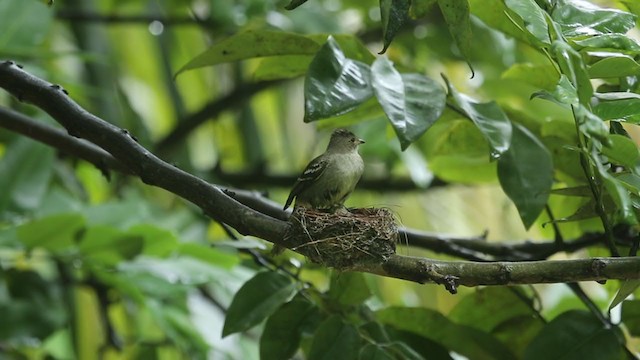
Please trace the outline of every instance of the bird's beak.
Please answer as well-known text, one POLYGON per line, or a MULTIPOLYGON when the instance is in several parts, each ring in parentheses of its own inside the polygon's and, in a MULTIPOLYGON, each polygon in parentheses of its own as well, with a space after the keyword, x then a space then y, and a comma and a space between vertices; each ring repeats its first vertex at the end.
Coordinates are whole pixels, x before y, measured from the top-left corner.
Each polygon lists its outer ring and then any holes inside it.
POLYGON ((362 139, 358 139, 359 143, 360 144, 364 144, 365 142, 366 141, 362 139))

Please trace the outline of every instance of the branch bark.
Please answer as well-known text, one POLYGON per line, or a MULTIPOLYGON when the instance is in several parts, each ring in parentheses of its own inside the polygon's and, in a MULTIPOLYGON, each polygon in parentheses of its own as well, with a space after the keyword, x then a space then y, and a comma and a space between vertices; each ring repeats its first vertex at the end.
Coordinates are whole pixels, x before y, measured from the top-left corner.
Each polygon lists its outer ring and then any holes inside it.
MULTIPOLYGON (((254 202, 253 206, 244 205, 238 200, 243 197, 256 201, 254 196, 250 196, 241 191, 224 190, 161 160, 136 142, 134 137, 126 130, 115 126, 86 111, 73 101, 59 85, 51 84, 24 71, 12 61, 0 62, 0 86, 20 100, 31 103, 45 111, 66 128, 70 135, 83 138, 103 149, 122 165, 124 170, 139 177, 147 184, 163 188, 195 204, 213 219, 227 224, 243 234, 255 236, 285 247, 283 236, 287 230, 286 213, 272 209, 275 205, 254 202), (261 207, 261 211, 254 210, 261 207)), ((383 264, 362 266, 356 270, 422 283, 431 282, 442 284, 454 293, 459 286, 529 284, 540 283, 590 281, 604 281, 608 279, 640 279, 640 257, 598 258, 556 261, 499 262, 442 261, 408 256, 394 255, 383 264)), ((403 231, 408 238, 428 238, 425 234, 408 231, 403 231)), ((484 251, 506 250, 484 243, 484 251)), ((3 111, 0 115, 10 118, 17 119, 11 112, 3 111)), ((473 256, 475 249, 465 248, 467 252, 465 256, 473 256)), ((482 239, 476 239, 475 245, 480 249, 482 239)), ((449 240, 453 244, 471 240, 449 240)), ((448 247, 451 252, 457 252, 459 247, 448 247)), ((100 151, 85 145, 84 150, 91 148, 95 153, 100 151)), ((526 249, 530 244, 521 248, 526 249)))

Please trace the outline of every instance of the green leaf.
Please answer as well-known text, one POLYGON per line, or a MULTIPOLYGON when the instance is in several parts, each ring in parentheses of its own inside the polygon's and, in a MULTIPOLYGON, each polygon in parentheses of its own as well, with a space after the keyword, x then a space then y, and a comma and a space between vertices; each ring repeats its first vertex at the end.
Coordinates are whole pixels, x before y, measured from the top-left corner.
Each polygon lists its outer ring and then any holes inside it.
POLYGON ((310 65, 305 80, 305 122, 336 116, 352 110, 374 95, 371 86, 371 70, 367 64, 346 58, 340 47, 334 38, 330 36, 325 44, 317 53, 310 65))
POLYGON ((623 135, 611 134, 609 137, 609 144, 602 148, 602 153, 608 157, 611 162, 628 167, 634 167, 640 158, 640 154, 637 146, 635 142, 629 138, 623 135))
POLYGON ((383 31, 383 48, 380 54, 384 54, 398 31, 407 20, 411 4, 411 0, 380 0, 380 5, 381 19, 383 31))
POLYGON ((436 4, 437 0, 420 0, 416 1, 411 1, 410 3, 409 16, 413 19, 418 19, 426 16, 431 8, 436 4))
POLYGON ((436 342, 408 331, 397 330, 392 327, 386 326, 385 330, 393 340, 392 344, 404 345, 399 350, 403 348, 408 348, 408 351, 402 351, 404 358, 411 359, 447 360, 453 360, 448 349, 436 342), (407 352, 407 356, 403 354, 407 352), (414 354, 418 354, 417 358, 414 354))
POLYGON ((554 89, 550 92, 544 91, 540 91, 532 94, 531 98, 541 98, 562 105, 568 105, 580 103, 579 102, 577 91, 566 75, 562 74, 554 89))
POLYGON ((628 301, 623 301, 622 306, 621 318, 625 326, 629 331, 630 335, 636 337, 640 336, 640 300, 632 300, 628 301))
POLYGON ((598 49, 617 50, 635 53, 640 53, 640 44, 632 38, 621 34, 604 34, 600 35, 583 38, 572 39, 572 43, 583 49, 598 49))
POLYGON ((311 55, 284 55, 282 56, 273 56, 262 59, 254 72, 253 76, 255 81, 262 81, 294 78, 305 74, 313 58, 311 55))
POLYGON ((344 323, 338 315, 333 315, 321 323, 315 332, 308 356, 308 360, 348 360, 357 359, 360 347, 360 338, 356 328, 352 325, 344 323))
POLYGON ((260 339, 260 358, 266 360, 289 359, 293 357, 299 346, 303 329, 307 324, 309 315, 318 310, 313 304, 301 297, 284 304, 273 313, 267 320, 260 339))
POLYGON ((530 33, 543 44, 549 44, 550 42, 549 33, 544 11, 542 10, 534 0, 505 0, 505 5, 511 10, 520 16, 523 20, 526 30, 530 33))
POLYGON ((0 178, 0 214, 7 210, 21 211, 34 209, 38 207, 48 188, 52 173, 54 157, 54 150, 44 145, 25 138, 19 138, 8 146, 4 155, 0 160, 0 174, 6 174, 0 178))
POLYGON ((385 348, 378 344, 372 344, 370 343, 361 348, 359 354, 358 359, 365 360, 370 360, 368 359, 377 360, 394 360, 397 358, 391 354, 393 353, 388 352, 385 348))
POLYGON ((270 315, 289 298, 295 293, 295 284, 288 277, 272 271, 268 271, 259 273, 243 285, 235 295, 228 310, 222 333, 222 337, 238 332, 245 331, 258 324, 270 315))
POLYGON ((611 311, 615 307, 622 302, 637 289, 640 285, 640 279, 630 279, 621 281, 621 285, 611 303, 608 309, 611 311))
POLYGON ((285 6, 285 9, 290 10, 292 10, 300 6, 308 1, 309 0, 291 0, 288 5, 285 6))
POLYGON ((424 308, 390 307, 377 312, 376 316, 382 323, 390 325, 397 329, 412 332, 443 345, 448 349, 468 358, 481 360, 486 359, 515 359, 514 355, 504 345, 489 334, 470 327, 456 324, 438 312, 424 308))
POLYGON ((17 230, 17 235, 21 242, 29 248, 41 247, 51 251, 60 251, 72 247, 78 234, 83 228, 85 224, 85 218, 80 214, 72 213, 70 214, 59 214, 35 220, 20 226, 17 230))
POLYGON ((446 78, 444 78, 449 91, 449 95, 461 109, 474 123, 482 133, 489 143, 491 148, 490 155, 491 159, 497 159, 507 151, 511 143, 512 131, 512 125, 506 114, 502 110, 495 102, 480 103, 469 97, 457 91, 449 82, 446 78))
POLYGON ((539 88, 551 91, 555 89, 559 81, 559 76, 552 65, 540 65, 528 63, 517 63, 513 65, 502 74, 502 78, 527 83, 539 88))
POLYGON ((208 49, 191 60, 178 71, 175 76, 189 70, 215 65, 223 63, 254 58, 282 55, 312 55, 319 49, 319 45, 314 41, 302 35, 278 31, 264 30, 246 30, 223 40, 215 44, 208 49))
POLYGON ((562 74, 566 76, 568 81, 576 91, 580 105, 588 106, 590 104, 593 93, 593 88, 583 60, 582 56, 564 41, 557 40, 552 43, 551 50, 551 54, 556 61, 560 69, 562 74))
POLYGON ((588 312, 580 310, 572 310, 562 314, 547 324, 534 340, 530 344, 525 353, 524 360, 535 359, 624 359, 624 351, 618 339, 621 335, 618 328, 614 326, 606 326, 588 312))
POLYGON ((386 57, 380 57, 373 64, 371 68, 371 75, 373 86, 373 90, 378 100, 388 117, 400 141, 402 150, 406 149, 409 145, 420 137, 442 114, 445 104, 445 93, 441 86, 433 80, 420 74, 400 74, 386 57))
POLYGON ((544 208, 546 204, 553 181, 553 165, 551 155, 544 145, 528 129, 514 123, 512 144, 508 151, 498 160, 498 175, 502 189, 514 203, 526 228, 530 227, 544 208))
POLYGON ((618 78, 628 76, 636 76, 640 75, 640 64, 631 57, 626 55, 618 54, 613 57, 607 57, 594 63, 588 67, 588 73, 591 78, 618 78))
POLYGON ((119 230, 108 226, 94 226, 88 228, 83 234, 82 238, 79 244, 79 249, 91 262, 99 262, 110 265, 114 265, 123 260, 127 259, 131 259, 140 254, 143 248, 143 239, 139 236, 126 234, 119 230))
POLYGON ((524 32, 523 26, 514 21, 515 20, 513 16, 508 16, 510 12, 502 0, 470 0, 469 2, 472 14, 482 20, 487 25, 492 28, 502 32, 526 43, 531 41, 530 36, 524 32))
POLYGON ((43 43, 50 31, 53 21, 54 12, 41 3, 33 1, 13 0, 0 1, 0 48, 2 49, 4 57, 10 58, 12 52, 21 53, 24 58, 24 51, 29 52, 34 51, 33 56, 37 56, 36 47, 43 43))
POLYGON ((187 242, 189 243, 181 243, 176 252, 181 255, 185 255, 225 269, 230 269, 237 265, 240 261, 237 255, 231 253, 227 253, 214 248, 210 245, 198 244, 200 243, 187 242))
POLYGON ((143 239, 144 245, 144 254, 151 256, 165 257, 174 252, 179 247, 179 242, 175 235, 171 231, 149 224, 138 224, 129 228, 126 233, 130 236, 137 236, 143 239))
POLYGON ((330 288, 328 294, 332 299, 336 300, 340 305, 351 306, 359 305, 370 297, 371 297, 372 293, 363 274, 355 272, 347 272, 341 273, 335 272, 332 274, 330 288))
POLYGON ((640 123, 640 99, 636 98, 626 98, 628 99, 623 99, 608 101, 601 101, 594 106, 593 110, 594 114, 604 120, 624 120, 628 122, 636 124, 640 123))
POLYGON ((635 15, 626 12, 614 9, 606 9, 600 8, 586 1, 558 1, 554 7, 551 15, 554 21, 561 25, 564 36, 571 37, 584 35, 588 35, 614 33, 624 34, 635 26, 635 15))
POLYGON ((637 222, 632 202, 628 191, 622 182, 609 173, 607 169, 603 165, 598 162, 597 165, 598 172, 603 182, 608 194, 610 195, 617 208, 617 212, 623 221, 629 224, 636 224, 637 222))
POLYGON ((473 73, 470 63, 471 43, 472 36, 470 14, 469 0, 437 0, 438 4, 446 22, 449 30, 460 52, 467 62, 473 73))

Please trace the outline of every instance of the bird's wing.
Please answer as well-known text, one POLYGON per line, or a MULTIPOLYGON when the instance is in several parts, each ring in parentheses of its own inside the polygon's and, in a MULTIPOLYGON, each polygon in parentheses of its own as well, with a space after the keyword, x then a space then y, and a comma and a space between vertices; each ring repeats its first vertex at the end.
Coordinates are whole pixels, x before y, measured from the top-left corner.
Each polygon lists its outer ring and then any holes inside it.
POLYGON ((323 174, 327 167, 327 162, 325 158, 320 156, 312 160, 307 166, 303 172, 298 178, 292 189, 286 202, 284 207, 285 211, 290 205, 293 201, 294 198, 306 189, 313 183, 323 174))

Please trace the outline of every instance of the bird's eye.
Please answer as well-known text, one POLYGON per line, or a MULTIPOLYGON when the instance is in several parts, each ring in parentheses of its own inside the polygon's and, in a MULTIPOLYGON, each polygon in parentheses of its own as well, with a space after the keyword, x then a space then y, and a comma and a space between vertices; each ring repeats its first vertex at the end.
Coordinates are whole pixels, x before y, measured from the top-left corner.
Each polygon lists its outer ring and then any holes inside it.
POLYGON ((355 142, 356 139, 355 138, 351 138, 351 142, 355 142))

